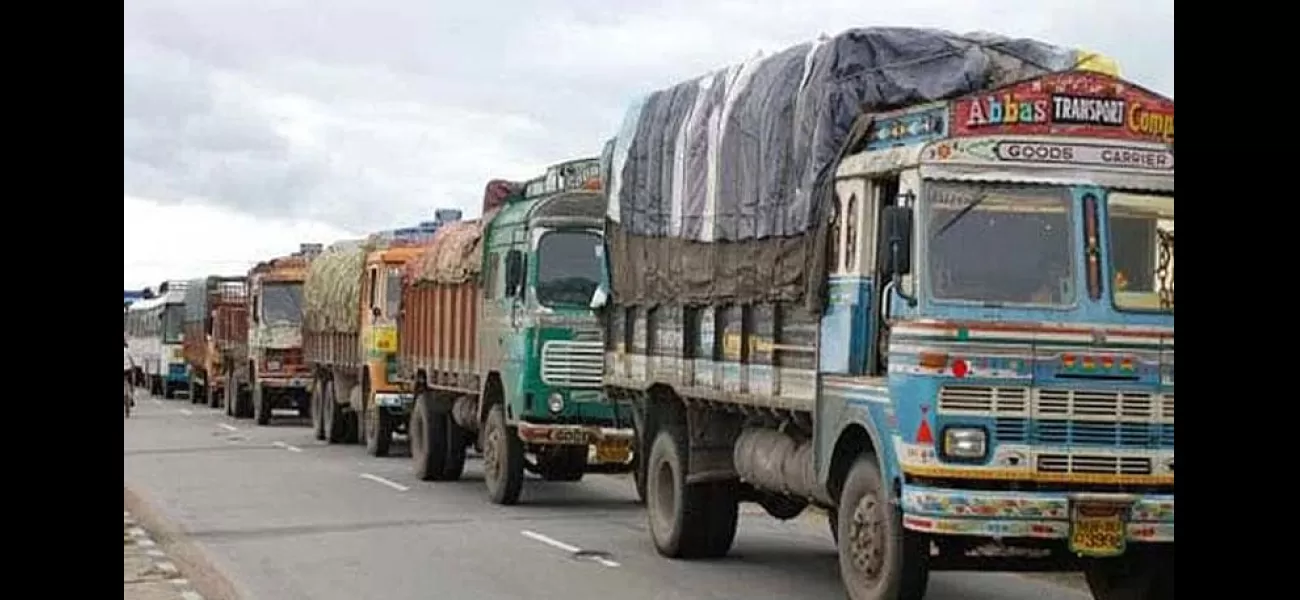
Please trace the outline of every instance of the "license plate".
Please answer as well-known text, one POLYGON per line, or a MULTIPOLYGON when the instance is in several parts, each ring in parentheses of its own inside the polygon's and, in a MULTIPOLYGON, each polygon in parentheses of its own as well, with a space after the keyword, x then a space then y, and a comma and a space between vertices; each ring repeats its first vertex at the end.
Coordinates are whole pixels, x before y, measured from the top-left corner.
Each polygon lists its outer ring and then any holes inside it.
POLYGON ((1113 503, 1090 503, 1080 502, 1072 506, 1069 546, 1072 552, 1089 557, 1111 557, 1123 554, 1126 547, 1127 530, 1125 517, 1128 509, 1128 505, 1113 503))
POLYGON ((614 463, 615 464, 621 464, 625 463, 629 460, 631 452, 630 447, 627 443, 621 442, 602 442, 596 444, 596 457, 597 463, 604 464, 614 463))
POLYGON ((566 444, 580 444, 585 445, 588 441, 588 434, 585 430, 577 429, 560 429, 552 431, 551 439, 557 443, 566 444))

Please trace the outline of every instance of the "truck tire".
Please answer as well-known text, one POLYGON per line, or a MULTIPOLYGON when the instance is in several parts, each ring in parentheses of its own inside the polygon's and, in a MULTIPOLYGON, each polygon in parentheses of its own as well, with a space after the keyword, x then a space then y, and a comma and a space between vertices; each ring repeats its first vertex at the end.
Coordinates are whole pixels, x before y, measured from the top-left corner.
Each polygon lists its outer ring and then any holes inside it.
POLYGON ((582 480, 588 465, 588 446, 556 446, 537 456, 537 466, 538 474, 547 481, 568 482, 577 482, 582 480))
POLYGON ((1130 548, 1129 552, 1119 557, 1092 561, 1083 571, 1094 600, 1172 600, 1174 596, 1174 550, 1171 543, 1169 548, 1158 547, 1152 548, 1140 547, 1130 548))
POLYGON ((316 440, 324 441, 326 437, 325 419, 322 399, 324 395, 324 382, 318 378, 314 383, 311 393, 311 420, 313 433, 316 440))
POLYGON ((336 385, 333 379, 326 382, 325 388, 322 398, 323 405, 322 410, 327 443, 332 444, 344 443, 346 436, 346 421, 342 406, 339 405, 335 397, 336 393, 336 385))
POLYGON ((524 455, 522 442, 514 431, 507 426, 503 406, 498 402, 490 408, 484 431, 484 475, 490 501, 496 504, 509 506, 517 504, 521 494, 524 475, 524 455))
POLYGON ((739 514, 739 500, 733 482, 710 482, 687 484, 684 458, 686 437, 682 428, 668 426, 659 431, 652 445, 647 466, 647 511, 650 531, 658 552, 665 557, 685 559, 722 557, 729 551, 735 537, 739 514))
POLYGON ((436 481, 441 480, 446 466, 445 415, 438 415, 434 412, 428 392, 418 394, 409 419, 408 432, 415 476, 424 481, 436 481))
POLYGON ((890 502, 890 491, 873 456, 865 455, 858 458, 850 470, 841 492, 837 518, 838 534, 837 544, 841 577, 849 600, 922 600, 928 583, 929 541, 922 536, 908 532, 903 528, 901 514, 890 502))
POLYGON ((228 417, 235 418, 238 401, 238 389, 235 377, 233 372, 227 375, 225 390, 225 413, 228 417))
POLYGON ((201 398, 205 397, 200 391, 201 386, 196 382, 194 374, 191 374, 188 381, 188 393, 191 404, 198 404, 201 398))
POLYGON ((255 421, 258 426, 265 426, 269 424, 271 415, 271 411, 270 398, 261 384, 256 382, 253 384, 252 401, 255 421))
POLYGON ((366 452, 372 456, 379 457, 388 457, 392 438, 393 418, 384 407, 372 407, 365 421, 368 427, 365 433, 366 439, 366 452))

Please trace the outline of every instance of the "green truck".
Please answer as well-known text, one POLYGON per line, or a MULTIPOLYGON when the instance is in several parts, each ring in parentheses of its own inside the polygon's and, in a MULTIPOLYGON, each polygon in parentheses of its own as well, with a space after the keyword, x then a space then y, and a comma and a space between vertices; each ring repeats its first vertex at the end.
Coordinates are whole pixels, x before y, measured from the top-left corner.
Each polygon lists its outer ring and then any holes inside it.
POLYGON ((478 446, 484 454, 484 474, 491 501, 508 506, 519 502, 525 470, 551 481, 578 481, 588 472, 628 472, 634 470, 633 442, 635 435, 628 407, 609 403, 603 393, 602 329, 590 305, 604 277, 603 240, 604 203, 600 188, 600 159, 583 159, 552 166, 544 176, 522 185, 494 179, 486 188, 482 218, 451 224, 440 230, 425 253, 408 264, 403 282, 398 357, 400 376, 416 399, 409 425, 413 461, 417 476, 424 480, 457 480, 462 474, 468 447, 478 446))

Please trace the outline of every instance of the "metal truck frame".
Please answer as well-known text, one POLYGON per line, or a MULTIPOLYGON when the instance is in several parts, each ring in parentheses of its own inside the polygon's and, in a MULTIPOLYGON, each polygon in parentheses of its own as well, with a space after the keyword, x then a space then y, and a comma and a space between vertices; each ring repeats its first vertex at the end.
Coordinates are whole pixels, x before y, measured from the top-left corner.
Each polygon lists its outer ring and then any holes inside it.
POLYGON ((720 557, 733 545, 739 501, 755 500, 776 518, 789 519, 811 504, 826 508, 838 545, 843 582, 851 600, 920 599, 932 570, 1084 571, 1095 598, 1173 599, 1174 520, 1173 101, 1126 81, 1091 71, 1066 71, 957 99, 878 115, 837 169, 825 311, 816 317, 799 305, 609 307, 606 392, 636 405, 640 451, 649 454, 647 505, 650 533, 660 554, 673 558, 720 557), (1047 281, 1041 295, 1004 276, 1007 271, 1032 282, 1047 281), (1016 261, 1025 266, 991 270, 985 261, 1016 261))
POLYGON ((232 413, 237 418, 253 418, 258 425, 268 425, 275 409, 296 409, 300 417, 309 416, 311 372, 304 361, 302 343, 302 289, 310 253, 299 252, 261 263, 250 270, 248 277, 248 313, 249 328, 246 360, 230 374, 229 390, 238 390, 232 413), (269 322, 265 304, 265 295, 271 287, 283 291, 287 311, 278 311, 280 320, 269 322), (296 302, 296 315, 292 307, 296 302))
MULTIPOLYGON (((483 449, 485 478, 490 501, 507 506, 519 502, 526 469, 552 481, 579 481, 586 472, 626 472, 633 468, 631 417, 627 408, 607 403, 602 393, 601 328, 585 294, 582 301, 539 301, 539 277, 565 276, 549 269, 561 256, 543 248, 551 239, 580 245, 581 241, 560 236, 591 236, 593 257, 600 257, 604 207, 599 189, 599 159, 583 159, 552 166, 545 175, 510 193, 482 232, 481 277, 462 284, 422 284, 405 286, 401 368, 417 398, 409 429, 416 475, 425 480, 456 480, 463 471, 466 447, 476 444, 483 449)), ((596 260, 591 273, 571 273, 579 278, 592 277, 592 292, 604 277, 602 261, 596 260)))
POLYGON ((396 382, 398 339, 397 320, 400 312, 403 267, 425 249, 419 242, 398 239, 383 249, 372 250, 366 254, 358 305, 360 312, 360 330, 356 333, 304 331, 306 353, 313 372, 312 403, 312 425, 316 439, 334 443, 362 443, 370 456, 388 456, 394 434, 406 435, 409 412, 415 399, 396 382))

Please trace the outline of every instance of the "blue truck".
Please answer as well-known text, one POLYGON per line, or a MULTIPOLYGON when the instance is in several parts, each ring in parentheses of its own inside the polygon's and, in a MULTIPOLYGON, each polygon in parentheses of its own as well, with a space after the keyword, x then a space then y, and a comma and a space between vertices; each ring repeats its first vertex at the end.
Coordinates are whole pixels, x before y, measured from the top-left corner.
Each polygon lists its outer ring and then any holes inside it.
POLYGON ((735 538, 739 502, 756 502, 777 519, 791 519, 812 505, 826 510, 850 600, 922 599, 931 570, 1082 571, 1098 600, 1173 598, 1174 522, 1173 101, 1110 73, 1089 69, 1080 54, 1025 40, 974 40, 927 31, 857 29, 657 92, 632 107, 620 133, 606 146, 608 299, 601 302, 607 331, 605 383, 610 398, 633 404, 651 537, 660 554, 677 559, 724 556, 735 538))

